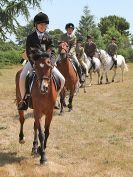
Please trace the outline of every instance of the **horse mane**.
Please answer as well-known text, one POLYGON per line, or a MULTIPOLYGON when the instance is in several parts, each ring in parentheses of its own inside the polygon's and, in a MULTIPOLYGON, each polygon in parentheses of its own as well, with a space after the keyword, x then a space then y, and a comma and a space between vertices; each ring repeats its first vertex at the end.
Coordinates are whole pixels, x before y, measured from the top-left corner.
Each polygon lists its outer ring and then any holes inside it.
POLYGON ((30 59, 34 61, 41 59, 45 59, 51 57, 49 55, 43 48, 39 47, 40 48, 31 48, 30 59))

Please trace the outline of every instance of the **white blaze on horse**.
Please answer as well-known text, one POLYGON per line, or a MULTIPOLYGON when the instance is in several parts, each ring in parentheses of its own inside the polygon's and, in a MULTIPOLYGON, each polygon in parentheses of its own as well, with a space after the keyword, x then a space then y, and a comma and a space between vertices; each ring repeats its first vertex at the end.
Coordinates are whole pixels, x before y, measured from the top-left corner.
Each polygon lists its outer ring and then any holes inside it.
POLYGON ((113 70, 114 72, 112 79, 112 81, 113 83, 116 75, 116 73, 117 69, 120 68, 122 72, 122 83, 123 81, 123 76, 124 70, 127 71, 128 71, 128 67, 125 61, 125 58, 121 55, 117 55, 117 56, 115 55, 114 57, 117 61, 117 67, 115 67, 114 63, 111 56, 105 51, 100 49, 99 52, 99 57, 103 66, 103 71, 101 75, 100 82, 102 84, 103 77, 105 74, 106 79, 106 83, 110 82, 108 80, 108 76, 107 74, 109 70, 113 70))
POLYGON ((89 86, 91 86, 92 82, 92 73, 95 72, 97 73, 98 77, 98 84, 100 84, 100 75, 101 63, 99 59, 95 57, 93 57, 93 60, 95 64, 95 71, 92 66, 91 59, 90 58, 85 55, 87 54, 84 54, 85 62, 87 66, 87 70, 90 75, 90 79, 89 86))

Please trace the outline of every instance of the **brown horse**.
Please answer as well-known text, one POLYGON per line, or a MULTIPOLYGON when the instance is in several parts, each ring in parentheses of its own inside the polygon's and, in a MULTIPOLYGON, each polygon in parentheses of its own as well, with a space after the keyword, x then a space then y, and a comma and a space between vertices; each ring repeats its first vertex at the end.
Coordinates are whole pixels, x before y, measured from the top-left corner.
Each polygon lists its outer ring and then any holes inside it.
MULTIPOLYGON (((54 82, 52 78, 52 67, 51 62, 48 56, 47 56, 40 50, 38 50, 39 55, 35 54, 31 57, 36 60, 34 60, 34 64, 35 74, 36 72, 35 80, 33 84, 31 92, 33 108, 34 120, 35 118, 34 127, 34 139, 32 151, 35 153, 39 152, 40 156, 41 156, 40 163, 42 164, 46 162, 47 160, 45 155, 45 151, 47 140, 49 135, 49 131, 51 120, 52 120, 53 112, 57 96, 57 90, 56 90, 54 82), (45 124, 44 128, 45 130, 43 133, 42 122, 42 116, 45 115, 45 124), (37 132, 39 132, 39 137, 40 145, 38 148, 38 136, 37 132)), ((25 142, 24 138, 23 127, 25 119, 24 116, 24 111, 18 111, 19 114, 20 126, 19 143, 24 143, 25 142)), ((19 81, 19 79, 21 71, 18 71, 16 75, 16 94, 17 104, 20 100, 19 81)))
POLYGON ((63 76, 64 76, 65 80, 65 85, 60 94, 60 98, 61 108, 60 113, 63 113, 63 107, 65 104, 65 100, 66 90, 69 91, 70 91, 69 100, 69 102, 68 107, 70 112, 72 109, 72 104, 73 98, 76 88, 76 87, 78 84, 79 79, 78 75, 73 66, 71 61, 69 60, 71 60, 68 54, 68 46, 66 42, 61 42, 59 45, 59 53, 61 58, 59 62, 57 62, 57 67, 63 76))

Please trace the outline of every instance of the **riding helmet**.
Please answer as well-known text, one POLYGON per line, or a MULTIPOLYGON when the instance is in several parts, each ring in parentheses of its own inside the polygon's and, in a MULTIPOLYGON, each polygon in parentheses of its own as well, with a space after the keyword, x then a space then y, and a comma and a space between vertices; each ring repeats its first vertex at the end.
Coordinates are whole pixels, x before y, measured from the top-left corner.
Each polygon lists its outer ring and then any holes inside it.
POLYGON ((114 37, 112 37, 112 40, 116 41, 116 38, 114 37))
POLYGON ((38 13, 34 18, 34 26, 35 24, 44 23, 49 24, 49 19, 47 15, 42 12, 38 13))
POLYGON ((94 38, 90 35, 87 35, 87 39, 92 39, 94 38))
POLYGON ((65 29, 70 28, 72 28, 74 31, 74 27, 75 28, 73 23, 68 23, 67 25, 66 23, 65 29))

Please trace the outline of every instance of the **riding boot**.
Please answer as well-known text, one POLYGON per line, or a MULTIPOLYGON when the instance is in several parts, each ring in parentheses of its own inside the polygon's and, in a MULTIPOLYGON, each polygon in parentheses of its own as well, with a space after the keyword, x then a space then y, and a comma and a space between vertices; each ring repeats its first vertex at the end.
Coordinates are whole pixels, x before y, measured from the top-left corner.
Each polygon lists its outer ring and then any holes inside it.
POLYGON ((117 61, 112 55, 112 59, 114 63, 114 67, 117 68, 117 61))
POLYGON ((95 61, 94 63, 93 59, 91 59, 92 68, 95 70, 95 61))
POLYGON ((18 104, 18 110, 27 110, 28 108, 28 101, 25 99, 21 100, 18 104))

